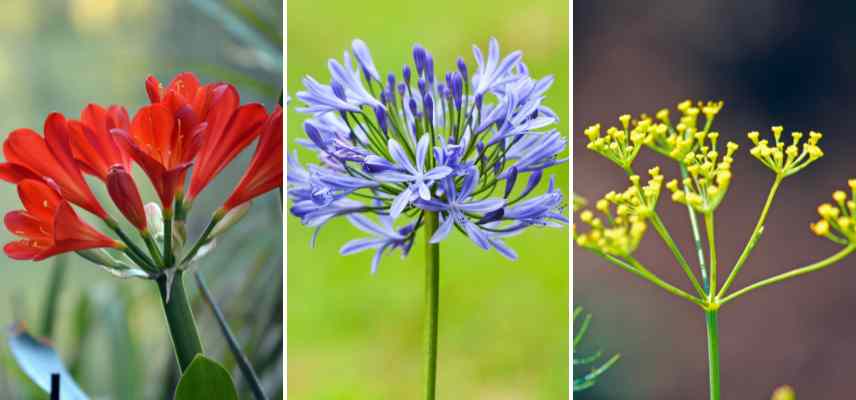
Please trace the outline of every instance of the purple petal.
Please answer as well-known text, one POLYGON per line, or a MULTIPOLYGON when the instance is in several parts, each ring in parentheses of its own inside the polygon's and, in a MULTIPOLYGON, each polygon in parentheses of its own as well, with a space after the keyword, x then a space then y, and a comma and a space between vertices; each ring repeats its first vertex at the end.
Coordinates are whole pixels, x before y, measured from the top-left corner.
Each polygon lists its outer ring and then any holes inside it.
POLYGON ((392 203, 390 210, 390 217, 396 219, 410 202, 411 193, 409 189, 403 191, 395 197, 392 203))
POLYGON ((453 169, 447 166, 438 166, 429 171, 423 175, 423 179, 431 181, 440 179, 444 178, 453 172, 453 169))
POLYGON ((389 139, 388 144, 388 149, 393 159, 398 165, 401 169, 402 168, 406 170, 412 174, 416 174, 417 172, 416 168, 413 165, 409 157, 401 146, 397 141, 393 139, 389 139))
POLYGON ((485 213, 493 211, 503 207, 505 205, 505 201, 502 199, 492 198, 478 201, 470 202, 462 204, 458 204, 458 208, 464 211, 474 213, 485 213))
POLYGON ((348 242, 340 248, 340 254, 344 256, 364 251, 368 249, 375 248, 383 244, 385 242, 381 239, 363 238, 355 239, 348 242))
POLYGON ((446 238, 450 232, 454 222, 454 218, 450 215, 445 218, 445 219, 437 228, 431 238, 429 242, 435 244, 440 242, 446 238))

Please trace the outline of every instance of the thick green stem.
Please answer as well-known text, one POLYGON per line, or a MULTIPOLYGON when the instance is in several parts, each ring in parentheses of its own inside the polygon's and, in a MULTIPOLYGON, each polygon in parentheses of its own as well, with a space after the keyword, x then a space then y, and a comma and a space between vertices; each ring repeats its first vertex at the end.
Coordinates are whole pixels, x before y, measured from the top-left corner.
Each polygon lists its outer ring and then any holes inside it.
POLYGON ((425 400, 432 400, 436 399, 436 375, 439 298, 439 244, 431 243, 430 240, 439 224, 438 215, 433 212, 425 212, 425 222, 426 226, 425 233, 426 252, 425 313, 424 317, 425 325, 424 329, 425 351, 425 400))
POLYGON ((176 271, 173 281, 168 282, 166 276, 161 276, 157 281, 162 300, 165 315, 170 332, 176 357, 181 371, 184 372, 197 354, 203 354, 203 350, 191 308, 186 295, 183 283, 183 271, 176 271), (171 289, 166 288, 168 283, 172 283, 171 289))
POLYGON ((157 266, 161 268, 164 268, 168 266, 168 264, 164 264, 164 260, 161 255, 156 243, 148 231, 141 231, 140 234, 144 241, 149 251, 149 252, 157 266))
POLYGON ((717 315, 718 311, 714 310, 705 310, 708 342, 709 370, 710 400, 720 400, 720 375, 719 352, 718 329, 717 315))

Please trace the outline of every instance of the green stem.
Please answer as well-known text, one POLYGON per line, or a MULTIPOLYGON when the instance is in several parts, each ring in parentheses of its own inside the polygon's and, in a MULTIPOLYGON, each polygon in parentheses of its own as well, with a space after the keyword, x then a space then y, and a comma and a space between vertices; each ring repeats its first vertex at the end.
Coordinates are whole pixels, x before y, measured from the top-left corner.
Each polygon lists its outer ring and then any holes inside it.
POLYGON ((208 237, 213 229, 217 224, 223 217, 225 215, 225 211, 219 210, 215 212, 212 218, 199 238, 191 249, 183 259, 179 265, 183 265, 192 259, 196 254, 201 247, 208 242, 208 237))
POLYGON ((145 269, 147 266, 149 270, 157 271, 158 265, 153 262, 124 232, 115 222, 111 224, 108 221, 108 226, 117 233, 117 234, 127 247, 128 252, 135 254, 132 258, 137 258, 133 260, 138 263, 138 266, 145 269))
POLYGON ((159 267, 164 268, 168 265, 165 264, 158 247, 151 235, 148 231, 141 231, 140 234, 144 241, 154 261, 159 267))
POLYGON ((841 260, 856 250, 856 245, 851 244, 833 255, 820 261, 801 268, 795 269, 760 281, 737 291, 725 297, 718 303, 724 304, 740 296, 757 289, 787 280, 788 279, 823 269, 841 260))
MULTIPOLYGON (((707 270, 704 249, 701 241, 700 230, 698 224, 697 216, 692 206, 688 203, 686 206, 688 211, 694 243, 697 251, 697 255, 699 262, 699 268, 701 273, 702 287, 706 293, 709 289, 709 279, 707 275, 707 270)), ((685 179, 689 177, 688 172, 684 164, 680 162, 680 169, 682 178, 685 179)), ((689 194, 689 189, 685 187, 685 194, 689 194)))
POLYGON ((605 253, 595 252, 600 256, 625 270, 634 274, 648 281, 665 290, 669 293, 694 303, 705 309, 706 305, 702 299, 697 298, 674 286, 664 281, 640 265, 639 265, 637 260, 631 258, 631 262, 638 265, 635 267, 614 256, 605 253))
POLYGON ((426 283, 425 301, 426 305, 424 318, 425 322, 424 332, 425 348, 425 400, 432 400, 436 399, 436 377, 438 322, 439 302, 439 244, 429 242, 439 224, 438 215, 434 212, 425 212, 426 277, 426 283))
POLYGON ((718 331, 717 310, 705 310, 708 344, 709 371, 710 395, 710 400, 720 400, 720 372, 718 331))
POLYGON ((759 218, 751 235, 749 240, 740 255, 735 265, 732 269, 727 279, 717 295, 717 298, 722 298, 735 279, 738 273, 747 260, 749 255, 754 248, 763 232, 766 218, 779 186, 784 177, 777 175, 776 179, 771 187, 759 218))
POLYGON ((708 295, 702 288, 695 276, 691 268, 667 230, 656 212, 655 211, 650 219, 656 231, 670 250, 681 267, 685 271, 693 286, 700 296, 704 297, 708 295))
MULTIPOLYGON (((172 232, 173 218, 174 215, 172 209, 167 209, 163 211, 164 241, 164 256, 165 266, 172 267, 175 259, 172 248, 172 244, 173 236, 172 232)), ((178 206, 181 207, 180 202, 178 206)))
POLYGON ((167 276, 161 276, 157 281, 167 322, 172 340, 177 361, 181 371, 184 372, 197 354, 203 354, 203 350, 191 308, 186 295, 183 283, 183 271, 176 271, 172 284, 172 288, 167 290, 167 276))
POLYGON ((233 355, 238 363, 240 369, 244 378, 249 384, 256 400, 268 400, 262 388, 259 378, 230 328, 222 311, 213 298, 208 288, 200 271, 196 271, 194 274, 197 284, 204 299, 211 309, 233 355))
POLYGON ((718 281, 717 278, 717 258, 715 240, 715 234, 714 215, 712 211, 704 214, 704 218, 706 229, 706 233, 709 245, 710 265, 709 283, 710 287, 708 296, 709 300, 713 299, 716 293, 718 281))

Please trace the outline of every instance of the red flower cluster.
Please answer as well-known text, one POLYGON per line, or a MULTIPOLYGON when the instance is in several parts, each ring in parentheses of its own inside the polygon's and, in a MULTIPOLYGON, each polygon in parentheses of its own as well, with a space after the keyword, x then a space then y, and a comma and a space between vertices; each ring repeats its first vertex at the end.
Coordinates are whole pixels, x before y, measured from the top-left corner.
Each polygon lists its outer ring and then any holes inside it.
POLYGON ((201 84, 193 73, 180 73, 165 88, 154 76, 146 79, 146 88, 150 101, 131 118, 124 107, 89 105, 82 110, 79 120, 69 120, 59 113, 51 113, 44 123, 43 136, 30 129, 19 129, 10 133, 2 146, 6 163, 0 164, 0 178, 16 185, 25 210, 9 212, 5 218, 6 229, 23 239, 6 244, 4 250, 10 258, 39 260, 64 252, 109 247, 124 249, 126 245, 99 232, 80 218, 71 205, 85 209, 116 230, 118 225, 96 199, 83 175, 91 175, 104 183, 111 198, 125 218, 142 233, 147 229, 146 215, 137 185, 130 173, 134 164, 140 166, 150 180, 167 215, 177 206, 189 205, 222 170, 251 143, 260 137, 255 153, 243 177, 222 207, 224 212, 282 185, 282 111, 279 107, 269 116, 263 106, 257 103, 241 104, 238 91, 228 83, 201 84), (185 181, 191 165, 193 169, 186 200, 184 196, 185 181))

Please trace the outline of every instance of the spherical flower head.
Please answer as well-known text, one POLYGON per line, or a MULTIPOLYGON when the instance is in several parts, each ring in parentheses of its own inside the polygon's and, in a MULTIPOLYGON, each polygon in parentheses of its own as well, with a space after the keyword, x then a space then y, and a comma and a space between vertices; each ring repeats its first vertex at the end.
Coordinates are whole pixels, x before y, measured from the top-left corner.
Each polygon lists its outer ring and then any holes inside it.
POLYGON ((671 181, 665 186, 672 192, 673 201, 690 206, 697 211, 705 214, 713 212, 724 199, 732 177, 731 168, 733 161, 733 155, 739 146, 732 142, 727 142, 725 155, 721 155, 717 148, 718 132, 710 132, 699 136, 700 147, 686 155, 683 160, 690 175, 679 183, 676 179, 671 181))
POLYGON ((580 221, 587 225, 589 229, 584 233, 578 234, 575 228, 574 235, 575 241, 579 246, 593 251, 621 257, 628 257, 636 250, 647 228, 646 219, 651 216, 656 205, 662 185, 663 179, 658 167, 649 170, 651 178, 644 186, 640 184, 640 177, 636 175, 630 176, 631 186, 621 193, 611 191, 595 203, 595 209, 603 217, 597 217, 594 211, 584 210, 579 215, 580 221))
POLYGON ((626 114, 619 117, 620 127, 611 126, 602 136, 601 124, 596 124, 585 129, 584 134, 589 140, 587 148, 607 158, 626 170, 630 168, 643 144, 647 139, 653 126, 650 119, 633 120, 630 115, 626 114))
POLYGON ((828 239, 840 244, 856 244, 856 200, 856 179, 852 179, 847 182, 850 189, 849 197, 845 191, 839 190, 834 192, 832 196, 834 202, 821 204, 817 209, 820 219, 816 222, 810 225, 811 230, 817 235, 828 239))
POLYGON ((700 101, 694 104, 691 100, 686 100, 677 106, 680 116, 676 125, 671 122, 669 109, 663 109, 654 114, 658 123, 652 123, 652 128, 645 144, 653 150, 681 163, 689 153, 702 145, 702 141, 711 130, 715 117, 721 110, 723 106, 723 101, 709 101, 705 103, 700 101), (705 115, 704 125, 699 126, 699 114, 705 115))
POLYGON ((568 221, 563 214, 566 201, 551 179, 545 194, 534 195, 546 169, 566 161, 563 157, 568 140, 552 127, 557 121, 556 113, 542 103, 554 79, 550 76, 539 79, 531 77, 519 51, 501 56, 498 41, 491 39, 486 53, 474 46, 475 68, 469 68, 461 57, 443 74, 439 64, 425 47, 414 45, 411 64, 401 68, 401 78, 377 71, 367 45, 358 39, 353 42, 356 66, 347 50, 341 60, 330 60, 328 64, 332 80, 327 86, 310 77, 304 78, 305 89, 296 94, 306 105, 298 110, 308 115, 304 125, 308 139, 297 141, 316 155, 320 163, 303 166, 294 154, 288 161, 288 193, 293 203, 291 210, 305 225, 320 229, 328 220, 343 216, 371 237, 348 243, 342 254, 374 249, 373 271, 382 255, 398 248, 405 255, 428 218, 438 217, 437 229, 426 233, 433 244, 444 240, 454 229, 462 232, 481 249, 494 249, 509 258, 517 257, 502 239, 532 226, 560 227, 568 221))
POLYGON ((792 131, 790 145, 782 139, 783 127, 775 126, 771 128, 773 135, 773 142, 771 143, 766 139, 761 139, 760 133, 756 131, 750 132, 746 135, 754 145, 750 150, 750 154, 759 160, 771 170, 779 176, 785 177, 795 174, 824 155, 818 144, 822 137, 822 133, 811 131, 807 140, 803 141, 805 135, 801 132, 792 131))

